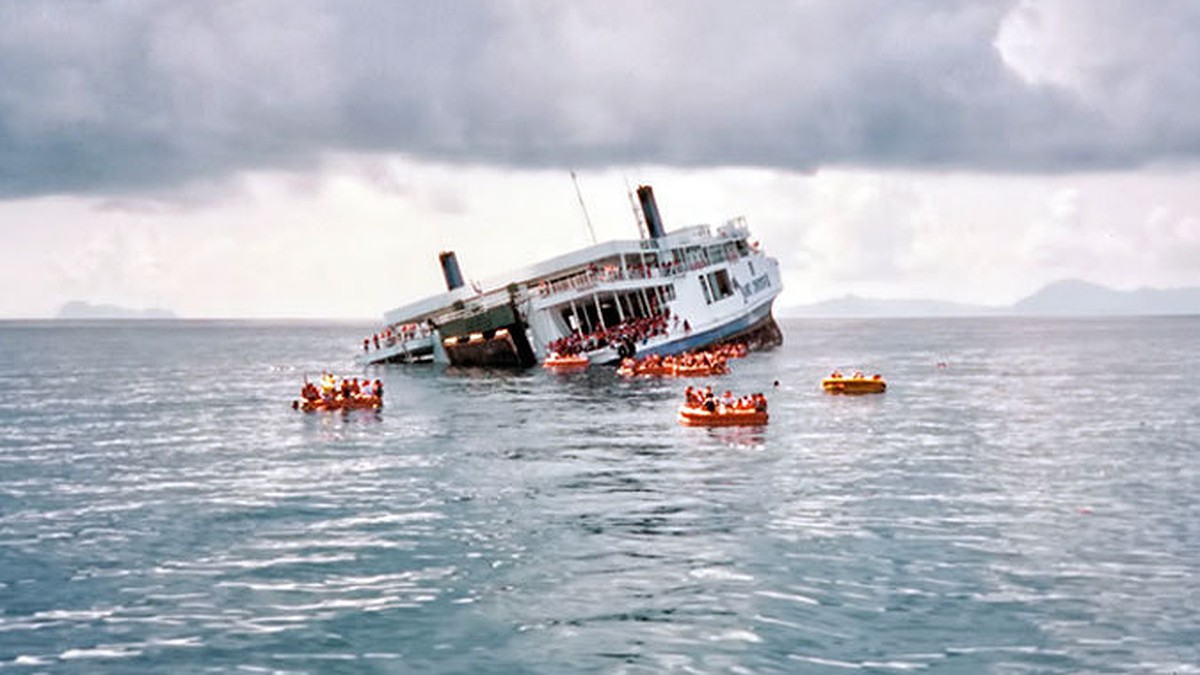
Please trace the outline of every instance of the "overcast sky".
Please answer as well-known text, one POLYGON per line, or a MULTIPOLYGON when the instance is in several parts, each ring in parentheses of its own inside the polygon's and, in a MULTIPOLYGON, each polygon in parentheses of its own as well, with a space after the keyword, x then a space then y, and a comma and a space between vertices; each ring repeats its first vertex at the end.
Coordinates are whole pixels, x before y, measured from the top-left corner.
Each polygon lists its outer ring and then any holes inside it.
POLYGON ((850 0, 732 3, 725 0, 440 2, 65 2, 0 4, 0 231, 7 263, 0 268, 0 317, 49 317, 68 299, 167 308, 190 317, 366 317, 442 289, 436 253, 453 247, 468 278, 485 278, 590 243, 568 171, 575 169, 600 239, 636 237, 625 184, 653 183, 668 228, 746 215, 757 238, 784 266, 784 307, 846 294, 1006 304, 1057 278, 1078 277, 1117 287, 1200 285, 1200 2, 1091 0, 850 0))

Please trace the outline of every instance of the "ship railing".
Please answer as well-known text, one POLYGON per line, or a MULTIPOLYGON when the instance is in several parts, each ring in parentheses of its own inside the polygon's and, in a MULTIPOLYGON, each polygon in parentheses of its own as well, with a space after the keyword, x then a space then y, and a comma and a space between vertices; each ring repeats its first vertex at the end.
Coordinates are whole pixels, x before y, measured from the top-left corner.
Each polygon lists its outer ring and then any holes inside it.
POLYGON ((748 223, 745 216, 738 216, 727 221, 717 229, 717 236, 729 239, 742 239, 749 237, 749 230, 748 223))
POLYGON ((473 298, 463 301, 461 306, 439 314, 432 319, 439 325, 460 319, 469 317, 479 313, 491 310, 506 304, 513 300, 520 302, 521 298, 518 292, 515 297, 502 289, 480 294, 473 298))
POLYGON ((430 347, 432 343, 432 332, 427 330, 418 332, 395 335, 385 340, 381 340, 378 348, 365 351, 359 355, 358 360, 362 363, 375 363, 405 354, 406 359, 411 359, 414 353, 418 353, 430 347))
POLYGON ((707 261, 688 264, 668 263, 640 265, 624 269, 614 266, 591 270, 551 282, 543 281, 536 286, 535 294, 542 297, 547 297, 565 293, 573 293, 590 290, 602 284, 644 280, 673 278, 708 265, 707 261))
POLYGON ((427 324, 422 323, 414 327, 402 327, 394 330, 393 334, 381 341, 381 344, 385 347, 389 347, 432 336, 432 331, 427 324))
POLYGON ((596 286, 598 282, 596 276, 589 271, 580 273, 569 277, 551 282, 544 282, 538 286, 538 293, 545 296, 568 292, 587 290, 596 286))

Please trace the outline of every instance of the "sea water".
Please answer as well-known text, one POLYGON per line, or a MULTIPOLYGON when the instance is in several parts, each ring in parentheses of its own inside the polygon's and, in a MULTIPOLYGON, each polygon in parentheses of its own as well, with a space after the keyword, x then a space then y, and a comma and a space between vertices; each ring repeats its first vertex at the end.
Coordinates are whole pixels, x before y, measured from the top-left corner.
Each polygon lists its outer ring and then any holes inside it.
POLYGON ((355 368, 352 361, 367 324, 235 322, 6 322, 0 330, 0 672, 504 672, 961 672, 965 673, 1200 672, 1200 318, 1040 320, 977 319, 784 322, 785 345, 732 363, 731 375, 706 380, 623 379, 604 366, 573 374, 408 367, 355 368), (687 383, 769 396, 771 423, 762 429, 684 429, 674 419, 687 383), (303 414, 289 408, 304 379, 326 370, 384 380, 387 404, 381 412, 303 414), (836 367, 884 374, 890 386, 882 396, 840 397, 823 394, 819 380, 836 367))

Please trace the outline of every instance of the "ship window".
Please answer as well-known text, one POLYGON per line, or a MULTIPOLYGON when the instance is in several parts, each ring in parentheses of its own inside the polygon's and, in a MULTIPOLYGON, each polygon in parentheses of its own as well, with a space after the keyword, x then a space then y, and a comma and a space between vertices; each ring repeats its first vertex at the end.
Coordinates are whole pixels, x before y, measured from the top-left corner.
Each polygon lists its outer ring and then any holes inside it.
POLYGON ((699 279, 702 289, 705 300, 707 304, 711 304, 713 302, 708 282, 707 276, 700 276, 699 279))
POLYGON ((712 301, 719 301, 734 294, 728 270, 722 269, 707 275, 708 279, 708 287, 711 289, 712 301))
POLYGON ((585 333, 591 333, 596 331, 600 326, 599 316, 594 305, 589 303, 582 307, 582 311, 584 323, 583 329, 585 333))
POLYGON ((615 298, 607 298, 600 301, 601 309, 601 315, 604 325, 611 326, 619 324, 621 321, 620 314, 616 306, 615 298))
POLYGON ((662 295, 665 301, 669 302, 675 300, 676 297, 675 286, 674 284, 670 284, 662 287, 662 295))
POLYGON ((752 278, 755 274, 755 273, 752 261, 747 261, 748 266, 750 275, 752 278))

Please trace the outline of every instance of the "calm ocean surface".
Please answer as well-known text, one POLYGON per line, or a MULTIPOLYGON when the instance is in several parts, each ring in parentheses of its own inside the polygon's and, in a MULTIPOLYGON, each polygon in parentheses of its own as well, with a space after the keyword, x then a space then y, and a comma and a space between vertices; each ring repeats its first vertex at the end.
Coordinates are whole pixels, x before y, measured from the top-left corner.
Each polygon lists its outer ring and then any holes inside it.
POLYGON ((686 380, 619 380, 609 368, 571 375, 390 367, 368 371, 387 383, 383 412, 303 415, 288 408, 304 377, 330 368, 347 375, 366 325, 235 322, 0 323, 0 672, 647 673, 944 672, 980 673, 1200 672, 1200 318, 1100 320, 971 319, 784 322, 785 346, 738 362, 714 388, 768 393, 772 421, 765 430, 688 430, 673 420, 686 380), (882 372, 890 382, 883 396, 844 398, 822 395, 818 380, 836 366, 882 372))

